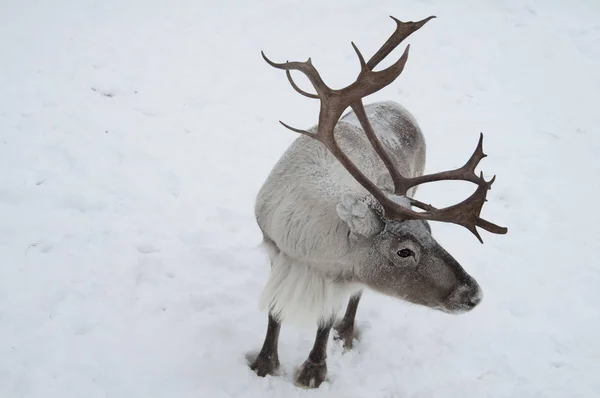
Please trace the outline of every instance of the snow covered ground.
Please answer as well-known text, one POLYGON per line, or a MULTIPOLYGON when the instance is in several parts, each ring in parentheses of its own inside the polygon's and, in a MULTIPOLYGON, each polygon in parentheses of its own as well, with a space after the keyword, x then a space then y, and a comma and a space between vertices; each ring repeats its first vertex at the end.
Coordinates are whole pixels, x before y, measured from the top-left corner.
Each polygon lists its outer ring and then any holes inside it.
MULTIPOLYGON (((600 397, 600 267, 599 260, 600 142, 600 2, 594 0, 376 1, 219 1, 92 0, 28 1, 4 0, 0 6, 0 387, 1 398, 190 397, 570 397, 600 397), (472 151, 480 131, 484 132, 486 157, 480 169, 498 176, 484 211, 486 218, 509 227, 508 236, 483 235, 484 246, 458 226, 434 224, 436 236, 479 282, 486 294, 483 303, 470 314, 451 316, 367 292, 356 316, 362 337, 353 352, 343 354, 339 344, 329 345, 329 379, 315 392, 293 386, 293 375, 312 347, 314 331, 283 327, 279 347, 284 376, 257 378, 246 363, 261 348, 267 316, 258 310, 258 298, 270 270, 265 256, 257 249, 261 236, 253 216, 254 197, 270 169, 295 136, 277 123, 279 118, 297 127, 310 127, 316 120, 317 104, 296 94, 288 85, 284 75, 266 65, 259 55, 262 48, 274 60, 311 58, 329 84, 338 88, 354 80, 359 67, 349 41, 354 40, 368 58, 395 28, 388 15, 413 21, 433 14, 439 17, 407 40, 412 46, 406 69, 398 81, 366 102, 391 98, 402 103, 418 118, 428 140, 428 172, 460 165, 472 151)), ((447 183, 424 186, 418 197, 443 205, 464 196, 473 187, 447 183)))

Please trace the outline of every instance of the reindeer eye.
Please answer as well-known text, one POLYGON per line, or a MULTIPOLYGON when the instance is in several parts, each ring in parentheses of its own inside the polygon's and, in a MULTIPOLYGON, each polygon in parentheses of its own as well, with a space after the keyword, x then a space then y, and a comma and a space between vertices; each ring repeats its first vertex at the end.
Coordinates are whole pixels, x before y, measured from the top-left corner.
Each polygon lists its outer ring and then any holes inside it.
POLYGON ((416 255, 415 254, 412 250, 408 249, 405 248, 398 251, 397 253, 400 257, 405 258, 412 256, 416 255))

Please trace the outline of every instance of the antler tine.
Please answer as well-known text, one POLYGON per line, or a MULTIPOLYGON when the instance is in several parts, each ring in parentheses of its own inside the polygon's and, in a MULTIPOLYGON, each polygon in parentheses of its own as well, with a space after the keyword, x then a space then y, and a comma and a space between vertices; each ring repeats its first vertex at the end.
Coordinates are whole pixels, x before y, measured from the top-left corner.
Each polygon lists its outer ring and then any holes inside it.
POLYGON ((444 180, 459 180, 468 181, 477 184, 481 183, 481 178, 475 174, 475 169, 481 160, 488 155, 483 154, 483 135, 481 132, 478 144, 475 150, 467 162, 462 167, 452 170, 418 176, 413 178, 406 178, 401 176, 397 179, 392 176, 394 183, 396 195, 405 195, 411 187, 425 183, 444 180))
POLYGON ((492 233, 499 234, 506 234, 509 229, 499 226, 481 218, 480 214, 483 206, 486 201, 487 193, 495 180, 495 176, 489 182, 484 180, 482 172, 480 175, 480 182, 476 191, 469 197, 463 201, 455 205, 442 209, 430 212, 433 220, 449 222, 465 227, 475 235, 482 244, 483 242, 475 227, 479 227, 492 233))
POLYGON ((380 90, 393 82, 403 71, 409 55, 410 45, 408 45, 400 58, 393 64, 384 70, 378 71, 373 71, 367 68, 362 71, 357 80, 356 84, 366 86, 366 90, 361 90, 360 94, 364 97, 380 90))
POLYGON ((403 22, 392 16, 389 16, 398 24, 395 31, 382 46, 371 58, 367 63, 367 67, 371 70, 393 51, 400 43, 430 20, 436 18, 436 16, 431 16, 417 22, 403 22))
MULTIPOLYGON (((316 68, 313 66, 310 58, 304 62, 293 61, 293 62, 286 61, 285 63, 276 63, 267 58, 263 51, 260 52, 264 60, 270 65, 275 68, 287 71, 293 70, 297 70, 303 73, 309 80, 315 89, 318 97, 330 94, 332 90, 325 84, 316 68)), ((309 93, 300 92, 304 95, 309 93)))
POLYGON ((358 56, 361 67, 361 71, 364 71, 367 67, 366 63, 362 54, 354 42, 351 42, 351 44, 357 55, 358 56))
POLYGON ((471 173, 475 175, 475 169, 481 160, 487 156, 483 151, 483 133, 480 133, 478 144, 474 152, 470 158, 465 164, 462 168, 466 171, 470 171, 471 173))
POLYGON ((279 121, 279 123, 288 129, 294 132, 304 135, 318 139, 316 135, 305 130, 295 128, 281 121, 279 121))
POLYGON ((349 106, 357 100, 374 93, 382 89, 393 82, 402 72, 407 61, 410 47, 408 45, 403 54, 394 64, 383 70, 374 72, 368 68, 360 51, 352 41, 352 45, 359 59, 361 66, 361 70, 355 82, 344 88, 336 91, 339 96, 341 101, 345 106, 349 106))
POLYGON ((297 85, 294 81, 291 74, 290 70, 286 70, 286 75, 291 86, 299 93, 304 96, 309 97, 307 98, 319 99, 319 96, 315 94, 308 93, 301 89, 297 85))
POLYGON ((482 244, 483 242, 476 228, 479 227, 489 232, 497 234, 506 234, 509 229, 497 225, 481 218, 480 214, 483 206, 486 201, 488 191, 495 180, 495 175, 488 183, 484 178, 481 172, 477 190, 473 194, 463 201, 459 203, 445 208, 439 209, 414 199, 409 199, 412 205, 426 211, 418 212, 399 206, 394 202, 382 204, 387 214, 389 213, 392 218, 411 219, 422 219, 445 222, 456 224, 464 227, 474 234, 482 244))

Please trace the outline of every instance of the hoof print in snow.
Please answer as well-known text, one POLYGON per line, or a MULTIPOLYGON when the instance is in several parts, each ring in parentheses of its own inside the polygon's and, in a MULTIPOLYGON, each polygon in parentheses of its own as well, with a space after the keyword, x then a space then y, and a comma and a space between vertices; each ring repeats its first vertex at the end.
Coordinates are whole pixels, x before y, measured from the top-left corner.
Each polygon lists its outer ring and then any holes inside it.
POLYGON ((145 254, 157 253, 161 250, 149 244, 139 244, 137 247, 137 249, 140 253, 145 254))
POLYGON ((159 116, 159 115, 158 111, 146 108, 134 108, 134 110, 146 116, 151 117, 155 117, 159 116))
POLYGON ((116 92, 112 90, 108 90, 100 89, 95 87, 91 87, 92 91, 93 91, 105 97, 111 98, 115 96, 116 94, 116 92))
POLYGON ((325 381, 327 374, 327 366, 325 361, 318 363, 314 363, 309 360, 306 360, 299 370, 299 371, 296 377, 296 385, 306 388, 316 388, 320 386, 323 381, 325 381))

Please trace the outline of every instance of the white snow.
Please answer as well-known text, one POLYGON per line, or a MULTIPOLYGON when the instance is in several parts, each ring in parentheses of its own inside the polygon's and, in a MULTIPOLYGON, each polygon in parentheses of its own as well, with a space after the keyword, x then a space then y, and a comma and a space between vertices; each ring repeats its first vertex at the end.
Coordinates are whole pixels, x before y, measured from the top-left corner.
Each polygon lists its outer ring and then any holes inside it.
MULTIPOLYGON (((600 267, 599 263, 600 137, 600 2, 593 0, 376 1, 232 1, 84 0, 30 1, 4 0, 0 6, 0 386, 0 398, 151 397, 544 397, 600 397, 600 267), (329 380, 313 392, 293 386, 294 370, 306 359, 315 332, 283 326, 279 350, 284 376, 259 378, 246 365, 262 344, 267 321, 257 304, 269 270, 267 258, 257 247, 261 239, 253 214, 254 198, 271 167, 295 136, 276 122, 280 119, 302 129, 315 124, 318 105, 291 90, 283 73, 268 66, 259 55, 262 48, 274 61, 311 58, 330 86, 340 87, 352 82, 360 68, 349 42, 353 40, 368 58, 395 28, 388 15, 412 21, 432 14, 439 16, 408 39, 412 50, 404 73, 392 86, 366 100, 398 100, 416 116, 428 140, 428 172, 456 166, 467 160, 482 130, 487 157, 480 166, 487 176, 499 175, 484 210, 485 217, 510 229, 506 237, 483 233, 484 246, 459 226, 433 224, 435 235, 479 282, 486 298, 471 314, 453 316, 366 292, 357 315, 361 336, 354 352, 343 354, 340 344, 329 343, 329 380)), ((468 184, 444 183, 421 187, 417 198, 444 206, 473 190, 468 184)), ((402 46, 382 66, 401 55, 402 46)))

